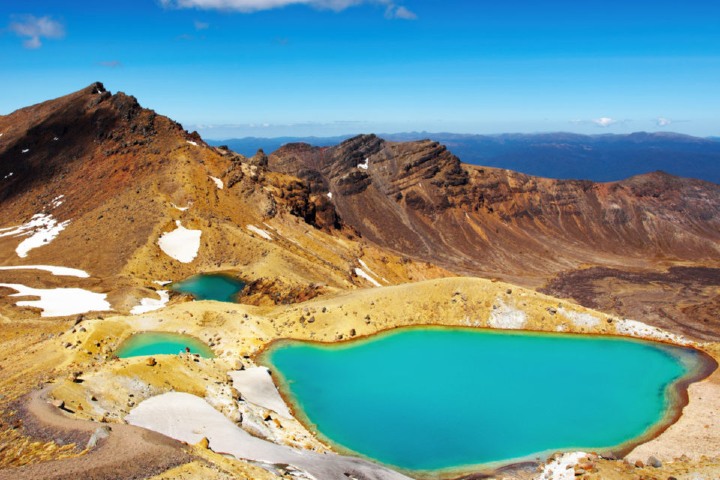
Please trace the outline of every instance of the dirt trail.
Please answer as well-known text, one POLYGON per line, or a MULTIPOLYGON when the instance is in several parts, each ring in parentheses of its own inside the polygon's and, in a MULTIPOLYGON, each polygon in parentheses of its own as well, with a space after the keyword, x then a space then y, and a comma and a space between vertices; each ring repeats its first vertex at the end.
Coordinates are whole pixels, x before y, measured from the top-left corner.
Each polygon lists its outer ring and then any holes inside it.
POLYGON ((27 395, 21 410, 22 419, 25 427, 31 433, 52 438, 61 438, 66 442, 74 442, 83 447, 94 432, 100 427, 107 426, 111 429, 108 437, 98 442, 98 446, 81 456, 69 459, 52 461, 15 468, 0 470, 0 480, 37 479, 121 479, 136 479, 147 478, 192 460, 181 443, 159 434, 142 428, 121 424, 104 424, 68 418, 59 409, 48 403, 46 396, 49 387, 27 395))

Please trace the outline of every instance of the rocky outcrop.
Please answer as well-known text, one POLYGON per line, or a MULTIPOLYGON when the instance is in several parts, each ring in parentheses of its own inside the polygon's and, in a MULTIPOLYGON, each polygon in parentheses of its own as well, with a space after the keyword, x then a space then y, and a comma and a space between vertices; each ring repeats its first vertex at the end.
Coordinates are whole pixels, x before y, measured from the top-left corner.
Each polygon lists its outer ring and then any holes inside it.
POLYGON ((286 146, 270 155, 270 168, 288 173, 295 172, 310 185, 313 192, 323 193, 330 197, 341 218, 367 238, 383 246, 460 271, 484 275, 541 277, 590 261, 615 262, 625 258, 638 263, 649 257, 697 261, 716 261, 720 256, 720 220, 715 214, 720 208, 720 185, 657 173, 632 178, 622 182, 599 184, 587 181, 561 181, 533 177, 510 171, 464 165, 442 145, 428 140, 402 143, 386 142, 373 135, 362 135, 331 148, 316 148, 301 144, 286 146))

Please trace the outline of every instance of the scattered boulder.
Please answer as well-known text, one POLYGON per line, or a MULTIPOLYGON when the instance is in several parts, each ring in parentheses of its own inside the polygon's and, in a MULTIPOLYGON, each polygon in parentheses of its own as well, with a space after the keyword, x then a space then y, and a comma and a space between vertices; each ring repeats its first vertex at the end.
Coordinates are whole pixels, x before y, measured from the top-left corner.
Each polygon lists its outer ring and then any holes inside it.
POLYGON ((157 363, 156 359, 153 357, 149 357, 146 362, 147 365, 151 367, 155 366, 157 363))
POLYGON ((244 400, 243 399, 241 392, 236 389, 237 388, 231 387, 230 390, 232 398, 238 401, 244 400))
POLYGON ((662 466, 662 462, 657 458, 653 456, 650 456, 647 460, 647 465, 648 465, 654 468, 661 468, 662 466))
POLYGON ((98 427, 91 436, 86 446, 86 449, 91 449, 97 446, 98 442, 110 436, 111 427, 106 425, 98 427))

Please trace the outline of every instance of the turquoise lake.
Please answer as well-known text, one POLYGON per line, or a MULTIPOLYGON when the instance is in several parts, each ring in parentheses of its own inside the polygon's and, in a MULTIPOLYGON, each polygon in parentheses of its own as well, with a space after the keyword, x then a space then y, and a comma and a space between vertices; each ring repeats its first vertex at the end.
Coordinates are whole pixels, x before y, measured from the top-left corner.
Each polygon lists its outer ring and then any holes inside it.
POLYGON ((273 344, 260 358, 276 372, 281 388, 296 408, 297 416, 316 429, 322 438, 339 447, 404 470, 432 472, 532 458, 561 449, 610 449, 652 432, 654 427, 671 422, 674 402, 679 398, 677 382, 699 369, 701 353, 688 349, 622 338, 493 331, 440 327, 402 329, 347 343, 331 345, 284 341, 273 344))
POLYGON ((188 278, 180 282, 174 283, 170 286, 176 292, 191 294, 196 300, 212 300, 226 302, 235 302, 237 294, 244 288, 245 283, 233 277, 223 274, 200 274, 188 278))
POLYGON ((190 353, 197 354, 206 358, 213 358, 214 354, 208 345, 193 337, 179 334, 159 332, 142 332, 133 335, 124 341, 122 343, 115 352, 115 355, 120 358, 125 358, 139 356, 146 356, 166 354, 175 354, 186 352, 186 348, 190 348, 190 353))

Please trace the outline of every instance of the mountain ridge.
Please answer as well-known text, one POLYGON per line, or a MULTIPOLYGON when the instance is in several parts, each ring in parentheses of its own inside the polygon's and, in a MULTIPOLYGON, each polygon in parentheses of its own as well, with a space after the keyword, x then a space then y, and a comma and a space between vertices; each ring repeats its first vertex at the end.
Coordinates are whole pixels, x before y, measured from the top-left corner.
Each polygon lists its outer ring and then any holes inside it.
MULTIPOLYGON (((633 298, 617 304, 603 299, 622 294, 614 285, 618 278, 637 280, 677 266, 718 268, 720 193, 716 184, 658 173, 637 176, 621 182, 560 181, 464 163, 446 146, 434 141, 391 142, 374 135, 360 135, 331 148, 292 143, 267 156, 261 151, 249 158, 225 148, 208 146, 196 133, 188 133, 176 122, 141 107, 133 97, 120 93, 112 95, 97 82, 78 92, 0 117, 1 189, 0 264, 16 265, 19 238, 36 228, 38 215, 51 238, 28 252, 24 263, 63 265, 90 270, 120 309, 128 309, 142 296, 151 295, 151 282, 167 277, 176 280, 200 271, 233 269, 249 282, 248 296, 256 302, 281 302, 368 283, 356 271, 365 271, 358 259, 365 258, 379 278, 393 283, 458 274, 495 278, 534 288, 548 288, 558 294, 626 316, 640 307, 633 298), (196 258, 189 263, 176 262, 157 247, 160 237, 182 226, 202 235, 196 258), (617 273, 598 275, 588 267, 601 267, 617 273), (594 281, 590 298, 580 287, 594 281), (561 281, 587 273, 587 280, 561 281)), ((671 309, 681 325, 689 325, 688 312, 714 312, 711 283, 690 288, 684 276, 680 284, 670 276, 666 287, 676 302, 655 301, 650 317, 664 327, 675 327, 671 309)), ((707 331, 720 330, 712 321, 707 331)))
MULTIPOLYGON (((430 139, 445 144, 465 163, 509 169, 528 174, 557 179, 586 179, 596 181, 615 181, 656 170, 663 170, 675 175, 701 179, 720 183, 720 144, 715 140, 670 132, 637 132, 630 134, 609 134, 587 135, 562 132, 533 134, 511 133, 491 135, 459 134, 443 132, 409 132, 377 135, 390 141, 412 141, 430 139)), ((307 143, 317 146, 333 146, 356 135, 346 135, 333 137, 310 137, 302 138, 284 137, 265 139, 253 137, 225 140, 209 140, 212 145, 226 144, 234 150, 243 153, 253 152, 259 148, 269 152, 276 150, 286 143, 307 143)))
MULTIPOLYGON (((374 135, 362 135, 348 140, 335 147, 313 147, 306 144, 288 144, 269 155, 269 168, 287 173, 293 172, 308 182, 312 192, 330 197, 340 217, 372 242, 416 259, 435 263, 451 271, 488 278, 499 278, 511 283, 538 288, 559 275, 593 266, 649 272, 687 263, 720 268, 720 221, 715 213, 720 210, 720 185, 656 172, 633 177, 619 182, 604 183, 576 180, 555 180, 530 176, 512 171, 464 164, 444 146, 428 140, 402 143, 385 141, 374 135)), ((597 295, 613 294, 601 288, 597 295)))

